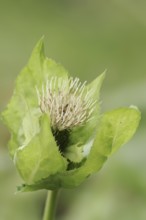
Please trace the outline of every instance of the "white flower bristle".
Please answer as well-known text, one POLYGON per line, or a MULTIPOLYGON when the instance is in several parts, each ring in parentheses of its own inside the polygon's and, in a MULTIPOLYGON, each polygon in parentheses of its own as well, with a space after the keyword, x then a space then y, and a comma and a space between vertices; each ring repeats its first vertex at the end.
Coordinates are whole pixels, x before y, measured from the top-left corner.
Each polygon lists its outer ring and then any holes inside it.
POLYGON ((52 77, 50 78, 52 79, 48 79, 45 84, 43 84, 41 89, 40 91, 36 88, 38 99, 38 103, 42 113, 49 113, 51 122, 51 125, 54 130, 60 130, 71 129, 74 127, 83 125, 85 122, 89 121, 94 110, 96 105, 95 105, 97 101, 93 100, 91 97, 91 93, 92 93, 91 89, 88 91, 85 86, 86 85, 86 81, 82 84, 79 79, 80 78, 74 78, 74 80, 71 76, 68 80, 62 80, 62 78, 52 77))

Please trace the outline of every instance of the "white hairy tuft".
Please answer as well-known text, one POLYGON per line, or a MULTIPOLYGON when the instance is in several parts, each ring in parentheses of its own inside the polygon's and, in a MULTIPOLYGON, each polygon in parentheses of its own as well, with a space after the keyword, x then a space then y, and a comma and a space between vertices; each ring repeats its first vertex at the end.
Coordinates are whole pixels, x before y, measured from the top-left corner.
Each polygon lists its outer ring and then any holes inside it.
POLYGON ((59 130, 59 131, 67 129, 71 129, 74 127, 83 125, 85 123, 91 119, 91 116, 94 110, 96 105, 95 105, 97 101, 93 100, 91 96, 92 92, 92 90, 87 90, 86 86, 86 81, 83 83, 80 82, 79 78, 72 79, 74 78, 70 77, 68 81, 64 81, 60 78, 55 77, 51 77, 51 79, 47 80, 45 84, 42 85, 42 88, 40 92, 37 88, 36 88, 38 99, 38 103, 40 108, 43 113, 49 113, 51 121, 51 125, 54 130, 59 130))

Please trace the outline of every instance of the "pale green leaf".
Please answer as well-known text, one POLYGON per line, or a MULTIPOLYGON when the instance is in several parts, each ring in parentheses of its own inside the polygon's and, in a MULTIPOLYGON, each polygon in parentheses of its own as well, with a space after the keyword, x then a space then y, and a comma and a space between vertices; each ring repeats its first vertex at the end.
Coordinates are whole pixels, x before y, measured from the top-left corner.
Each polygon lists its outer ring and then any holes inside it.
POLYGON ((17 79, 15 89, 12 97, 6 109, 2 114, 3 119, 4 123, 8 126, 11 132, 11 139, 9 143, 9 148, 11 156, 13 157, 16 149, 22 144, 22 136, 26 136, 26 131, 29 135, 29 131, 23 129, 24 118, 27 118, 30 113, 34 108, 38 108, 38 99, 36 91, 36 87, 41 90, 42 85, 46 83, 46 80, 53 76, 61 78, 56 79, 61 83, 66 81, 68 74, 66 70, 59 64, 52 60, 45 57, 44 52, 43 37, 34 48, 28 63, 24 69, 22 70, 17 79), (24 130, 25 134, 22 133, 24 130))
POLYGON ((40 189, 53 189, 54 185, 57 188, 63 187, 66 188, 71 188, 80 185, 87 177, 96 172, 102 167, 108 156, 129 140, 130 140, 135 132, 138 126, 140 118, 140 113, 137 109, 132 107, 133 108, 122 108, 111 111, 104 114, 101 120, 99 128, 89 154, 87 158, 79 168, 72 170, 63 172, 50 177, 35 184, 22 187, 22 191, 28 191, 40 189))
POLYGON ((96 144, 98 147, 98 151, 103 155, 107 156, 114 152, 115 151, 121 146, 130 140, 134 134, 138 126, 140 119, 140 113, 138 109, 136 108, 131 107, 129 108, 121 108, 108 112, 103 115, 97 135, 95 140, 94 145, 96 144))
POLYGON ((26 182, 27 183, 31 184, 36 182, 51 175, 55 174, 58 172, 65 171, 67 166, 67 162, 65 158, 61 156, 61 154, 57 146, 51 130, 50 125, 49 119, 47 115, 42 115, 40 119, 40 132, 34 136, 30 142, 26 145, 22 146, 17 150, 15 154, 14 161, 22 177, 26 182))
POLYGON ((64 154, 66 158, 75 163, 77 163, 81 162, 81 161, 84 157, 83 150, 83 146, 79 146, 76 144, 77 145, 72 145, 67 147, 65 150, 64 154))

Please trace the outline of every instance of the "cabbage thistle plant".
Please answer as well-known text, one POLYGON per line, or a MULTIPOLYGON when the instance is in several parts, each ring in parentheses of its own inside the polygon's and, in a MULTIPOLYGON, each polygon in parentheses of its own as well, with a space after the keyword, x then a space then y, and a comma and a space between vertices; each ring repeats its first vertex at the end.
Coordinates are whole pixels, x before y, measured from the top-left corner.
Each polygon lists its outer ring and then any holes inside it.
POLYGON ((11 134, 11 139, 9 143, 9 151, 13 161, 25 183, 17 189, 20 191, 32 191, 42 189, 46 189, 54 191, 61 188, 73 188, 78 186, 92 174, 97 172, 103 165, 109 156, 121 146, 131 139, 137 128, 140 118, 140 112, 135 106, 119 108, 100 115, 100 106, 99 95, 101 86, 105 76, 105 73, 100 74, 93 82, 87 84, 86 80, 83 84, 79 78, 72 78, 64 68, 64 67, 52 60, 45 57, 43 47, 43 39, 41 39, 35 47, 28 63, 17 78, 14 93, 11 100, 3 114, 3 120, 10 130, 11 134))

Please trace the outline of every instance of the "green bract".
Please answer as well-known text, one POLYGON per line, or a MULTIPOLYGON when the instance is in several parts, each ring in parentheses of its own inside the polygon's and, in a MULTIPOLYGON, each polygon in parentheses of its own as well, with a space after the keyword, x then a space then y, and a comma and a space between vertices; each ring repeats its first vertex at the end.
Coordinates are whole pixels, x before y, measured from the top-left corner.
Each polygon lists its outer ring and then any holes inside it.
POLYGON ((26 183, 18 189, 22 191, 29 191, 41 189, 56 189, 61 187, 70 188, 80 185, 89 175, 96 172, 101 168, 108 157, 131 138, 135 132, 140 119, 140 112, 136 107, 120 108, 106 113, 100 116, 99 111, 99 93, 105 74, 104 73, 97 77, 93 82, 88 85, 80 83, 78 78, 73 79, 61 65, 52 60, 45 57, 43 50, 43 39, 41 39, 33 50, 31 57, 27 65, 18 76, 14 93, 12 98, 6 109, 3 113, 3 118, 11 133, 11 139, 9 143, 9 148, 10 154, 21 176, 26 183))

